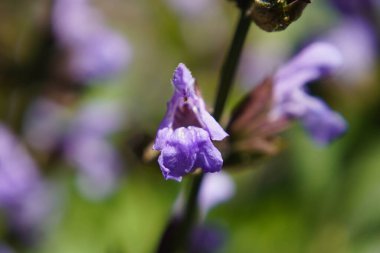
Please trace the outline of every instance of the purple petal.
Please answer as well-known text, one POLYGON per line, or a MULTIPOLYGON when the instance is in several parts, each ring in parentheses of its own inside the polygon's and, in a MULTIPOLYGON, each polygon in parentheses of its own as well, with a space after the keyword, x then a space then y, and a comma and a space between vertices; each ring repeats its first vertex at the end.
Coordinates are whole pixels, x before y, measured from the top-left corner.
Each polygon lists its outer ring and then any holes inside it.
POLYGON ((308 110, 305 114, 301 119, 306 129, 310 134, 314 141, 322 145, 326 145, 335 139, 343 134, 347 130, 347 125, 344 119, 338 114, 328 108, 322 101, 315 98, 309 97, 310 101, 309 103, 308 110))
POLYGON ((83 0, 55 0, 53 6, 52 21, 53 31, 58 40, 58 43, 69 53, 68 64, 68 68, 69 72, 75 80, 83 83, 87 83, 94 80, 108 78, 120 72, 130 61, 132 53, 130 47, 125 38, 115 32, 106 25, 101 14, 98 10, 90 5, 89 1, 83 0))
POLYGON ((176 91, 185 96, 191 96, 194 92, 195 79, 193 77, 189 69, 182 63, 180 63, 175 70, 173 75, 172 82, 176 89, 176 91))
POLYGON ((221 172, 212 174, 206 174, 202 185, 200 191, 198 199, 201 211, 203 216, 206 216, 210 209, 217 205, 226 201, 231 198, 234 194, 235 190, 235 185, 231 177, 226 173, 221 172))
POLYGON ((289 118, 301 119, 315 141, 322 144, 326 144, 343 133, 346 128, 346 124, 342 117, 329 109, 322 101, 307 94, 304 87, 309 81, 319 78, 337 68, 341 63, 342 59, 339 51, 332 46, 326 43, 315 43, 305 49, 289 63, 279 70, 275 76, 274 85, 274 104, 270 115, 272 119, 289 118))
POLYGON ((127 44, 125 39, 118 34, 111 31, 103 31, 93 35, 92 37, 87 37, 88 41, 82 45, 78 45, 72 49, 69 69, 70 73, 79 80, 103 79, 108 78, 120 72, 129 63, 132 53, 129 44, 127 44))
POLYGON ((202 109, 201 116, 203 122, 209 134, 211 139, 214 140, 218 141, 222 140, 228 136, 228 135, 215 119, 205 110, 207 109, 202 109))
POLYGON ((161 150, 161 154, 158 160, 163 174, 166 179, 173 179, 181 182, 182 176, 192 171, 196 157, 195 150, 196 146, 193 140, 193 133, 186 128, 181 127, 177 129, 173 132, 167 136, 169 138, 165 140, 165 144, 161 150))
POLYGON ((205 172, 215 172, 220 171, 223 164, 223 160, 221 154, 217 148, 213 144, 211 141, 208 133, 202 129, 198 128, 189 127, 189 130, 193 132, 194 140, 198 147, 197 152, 197 157, 194 166, 201 168, 205 172))
POLYGON ((276 96, 280 96, 288 90, 300 88, 308 82, 330 73, 342 65, 342 57, 338 49, 329 43, 317 42, 312 44, 300 52, 300 53, 284 66, 279 69, 275 76, 275 82, 278 87, 276 89, 276 96))
POLYGON ((70 128, 70 132, 76 132, 83 131, 89 133, 93 133, 99 135, 105 136, 111 134, 120 129, 125 120, 125 116, 120 104, 116 103, 112 101, 104 100, 94 100, 94 101, 84 104, 79 110, 70 128))
POLYGON ((101 14, 94 8, 89 5, 89 1, 85 0, 56 0, 54 3, 52 13, 52 22, 53 30, 58 39, 60 43, 66 46, 71 46, 81 44, 88 41, 88 37, 103 28, 103 21, 101 14))
POLYGON ((339 77, 344 79, 343 84, 357 84, 369 77, 376 63, 376 41, 373 29, 365 22, 357 18, 345 18, 341 24, 337 26, 321 39, 336 46, 342 54, 343 60, 342 67, 339 72, 339 77))
POLYGON ((160 150, 161 154, 158 160, 163 174, 166 179, 172 179, 180 181, 184 175, 193 171, 197 168, 202 168, 206 172, 213 172, 220 171, 223 163, 222 157, 220 153, 213 145, 207 132, 201 128, 188 126, 187 128, 184 127, 178 128, 174 131, 170 129, 166 130, 161 130, 156 140, 155 149, 160 150))
POLYGON ((77 181, 79 189, 84 196, 92 200, 97 200, 102 199, 110 195, 118 185, 121 163, 120 159, 116 151, 111 144, 110 145, 104 137, 94 134, 88 134, 84 132, 77 132, 76 134, 71 136, 67 141, 67 145, 65 147, 65 155, 67 160, 75 167, 79 170, 79 175, 77 181))
POLYGON ((22 201, 27 193, 36 187, 40 184, 40 177, 35 163, 24 148, 6 127, 0 124, 0 206, 6 206, 10 205, 14 202, 22 201))

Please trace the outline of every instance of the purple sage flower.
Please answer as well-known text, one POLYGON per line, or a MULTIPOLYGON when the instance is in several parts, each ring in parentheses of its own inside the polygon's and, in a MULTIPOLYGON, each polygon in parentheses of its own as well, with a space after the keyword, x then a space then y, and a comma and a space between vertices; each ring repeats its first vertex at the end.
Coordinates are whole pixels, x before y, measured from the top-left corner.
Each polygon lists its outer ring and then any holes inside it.
POLYGON ((40 180, 37 168, 34 162, 23 147, 6 127, 0 124, 0 207, 9 207, 17 204, 20 200, 24 199, 27 194, 37 188, 39 188, 40 180))
POLYGON ((330 43, 337 47, 341 53, 343 58, 343 62, 342 67, 339 72, 339 77, 343 79, 343 84, 357 84, 369 77, 374 68, 376 60, 376 39, 372 29, 366 22, 359 18, 350 18, 348 17, 343 19, 339 25, 335 27, 327 34, 319 39, 320 40, 330 43))
POLYGON ((205 175, 200 191, 198 198, 198 200, 201 211, 202 216, 206 217, 207 213, 215 206, 228 200, 234 195, 235 191, 235 185, 231 177, 226 173, 221 172, 210 175, 205 175))
POLYGON ((46 152, 48 151, 52 152, 57 151, 62 152, 64 158, 74 167, 78 170, 77 184, 80 191, 84 196, 92 200, 99 200, 111 194, 118 185, 121 168, 121 160, 117 151, 109 141, 109 136, 118 131, 124 122, 125 116, 120 104, 114 102, 97 100, 89 102, 80 107, 76 115, 73 116, 68 109, 46 98, 39 98, 32 106, 28 114, 26 119, 24 132, 29 145, 37 150, 46 152))
MULTIPOLYGON (((198 202, 202 219, 205 219, 208 213, 212 208, 221 203, 228 201, 235 193, 235 184, 231 177, 225 172, 221 171, 222 172, 211 174, 206 174, 202 183, 198 197, 198 202)), ((175 217, 180 217, 182 214, 185 201, 184 197, 184 193, 185 192, 181 191, 178 196, 173 206, 173 213, 175 217)))
POLYGON ((203 100, 195 86, 195 80, 185 65, 180 63, 175 71, 172 80, 175 90, 173 95, 167 106, 167 111, 158 131, 153 149, 161 151, 158 161, 165 179, 172 179, 180 181, 185 174, 193 172, 196 168, 202 168, 204 172, 215 172, 220 171, 223 163, 221 154, 214 146, 211 140, 215 140, 219 141, 223 139, 228 135, 208 112, 203 100))
POLYGON ((376 5, 379 6, 378 0, 330 0, 331 3, 341 12, 346 15, 352 16, 353 15, 368 15, 376 5))
POLYGON ((22 145, 6 127, 0 124, 0 209, 4 210, 6 215, 8 228, 26 241, 34 240, 34 236, 41 231, 42 227, 47 225, 50 220, 54 204, 53 191, 51 191, 45 181, 43 181, 34 162, 22 145))
POLYGON ((70 116, 70 111, 65 107, 48 98, 40 97, 30 105, 30 108, 28 109, 24 124, 24 135, 28 145, 37 150, 46 152, 55 150, 62 140, 68 125, 70 116))
POLYGON ((213 253, 220 252, 226 240, 227 235, 225 231, 220 227, 203 224, 194 227, 191 233, 189 240, 189 246, 188 252, 193 253, 213 253))
POLYGON ((327 144, 342 134, 346 129, 346 122, 340 115, 333 111, 321 100, 307 94, 305 85, 311 81, 322 77, 337 69, 342 63, 342 57, 339 51, 333 46, 329 44, 320 42, 312 44, 306 48, 284 66, 278 70, 274 77, 274 91, 273 108, 270 114, 271 118, 275 120, 282 118, 293 118, 300 119, 304 126, 316 143, 327 144))
POLYGON ((64 153, 65 157, 70 164, 79 170, 79 174, 77 180, 78 188, 84 196, 92 200, 99 200, 108 196, 117 188, 120 177, 121 169, 121 159, 117 151, 109 141, 108 137, 120 128, 124 120, 124 115, 119 104, 103 101, 94 101, 83 106, 79 111, 72 123, 64 141, 64 153))
POLYGON ((54 33, 59 43, 68 53, 68 71, 75 80, 83 83, 87 83, 97 79, 103 79, 108 78, 120 72, 124 69, 131 59, 131 48, 124 37, 107 27, 100 12, 89 4, 89 0, 55 0, 53 7, 52 22, 54 33))

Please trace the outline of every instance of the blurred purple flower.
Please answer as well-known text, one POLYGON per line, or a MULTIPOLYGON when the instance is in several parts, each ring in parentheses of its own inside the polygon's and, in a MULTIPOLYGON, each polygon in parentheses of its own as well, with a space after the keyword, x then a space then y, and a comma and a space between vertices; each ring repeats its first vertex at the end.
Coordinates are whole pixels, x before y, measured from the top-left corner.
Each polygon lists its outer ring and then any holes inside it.
POLYGON ((226 236, 223 230, 219 228, 207 225, 199 225, 193 229, 191 233, 189 244, 189 248, 188 252, 193 253, 210 253, 219 252, 224 243, 226 236))
POLYGON ((25 138, 29 145, 35 149, 41 151, 46 152, 54 150, 62 139, 62 137, 65 133, 68 124, 70 114, 67 108, 58 104, 51 100, 46 98, 40 98, 32 103, 27 113, 24 125, 24 132, 25 138))
POLYGON ((367 23, 360 19, 356 18, 345 18, 340 25, 336 27, 325 36, 319 39, 319 40, 328 42, 336 46, 342 54, 343 60, 342 68, 340 70, 340 77, 344 79, 344 83, 356 84, 369 76, 375 65, 376 59, 376 40, 372 30, 367 23))
POLYGON ((242 62, 239 66, 239 78, 241 78, 245 88, 252 88, 254 84, 257 84, 268 76, 273 73, 276 68, 283 62, 286 60, 289 54, 289 51, 287 43, 280 44, 275 41, 267 41, 260 43, 256 43, 255 46, 251 46, 244 50, 241 61, 242 62))
POLYGON ((172 179, 181 181, 183 175, 192 172, 197 168, 202 168, 204 172, 215 172, 220 171, 223 163, 221 154, 214 146, 211 140, 222 140, 228 135, 209 113, 207 112, 205 104, 195 86, 195 80, 185 65, 181 63, 176 69, 173 76, 172 82, 175 88, 172 98, 167 105, 167 112, 160 126, 155 140, 154 149, 161 151, 158 161, 165 179, 172 179))
MULTIPOLYGON (((219 173, 205 174, 203 182, 201 186, 197 201, 200 209, 202 223, 204 221, 209 211, 217 205, 230 199, 234 195, 235 189, 235 185, 229 174, 220 171, 219 173)), ((225 235, 224 231, 215 227, 204 224, 200 224, 192 228, 188 242, 188 252, 218 252, 225 240, 225 235)), ((165 252, 169 251, 170 245, 168 245, 169 241, 169 238, 173 238, 180 228, 184 213, 185 202, 184 195, 184 191, 181 190, 173 206, 173 213, 171 221, 164 234, 164 238, 168 238, 161 241, 160 250, 157 252, 165 252)))
POLYGON ((342 63, 342 57, 338 50, 330 44, 324 43, 314 43, 306 48, 302 51, 288 63, 278 70, 274 77, 274 104, 270 115, 273 120, 284 118, 293 118, 300 119, 304 126, 311 136, 317 143, 326 144, 341 135, 346 129, 346 123, 342 117, 333 111, 320 99, 313 97, 306 93, 305 85, 311 81, 322 77, 337 69, 342 63))
POLYGON ((23 200, 28 193, 39 187, 40 181, 38 171, 34 162, 27 153, 23 146, 19 143, 9 130, 4 126, 0 124, 0 206, 7 207, 12 206, 23 200))
POLYGON ((52 21, 53 29, 54 33, 62 47, 68 51, 69 55, 68 70, 75 80, 85 83, 98 79, 108 78, 122 71, 130 61, 132 52, 130 47, 126 39, 106 26, 101 14, 85 0, 55 0, 53 8, 52 21))
POLYGON ((23 199, 16 203, 18 204, 6 209, 9 224, 13 232, 20 236, 25 242, 32 243, 47 229, 50 227, 59 215, 57 211, 59 205, 57 197, 60 197, 55 186, 42 181, 39 186, 33 189, 25 195, 23 199))
POLYGON ((52 191, 48 189, 46 184, 41 178, 34 162, 23 147, 5 126, 0 125, 0 208, 4 210, 7 217, 7 222, 12 230, 27 240, 32 240, 34 236, 42 226, 46 225, 52 210, 54 204, 52 191))
POLYGON ((344 14, 352 16, 353 15, 368 15, 376 5, 376 3, 379 7, 378 0, 330 0, 333 5, 340 11, 344 14))
POLYGON ((112 193, 118 185, 119 178, 121 171, 121 163, 120 158, 116 150, 109 142, 108 137, 120 128, 124 120, 121 107, 111 102, 102 102, 96 101, 83 106, 72 123, 68 133, 65 137, 64 152, 65 156, 69 163, 79 169, 79 175, 77 179, 78 186, 82 194, 88 198, 94 200, 102 199, 112 193))
MULTIPOLYGON (((231 198, 235 193, 235 184, 231 177, 225 172, 221 171, 221 172, 210 174, 205 174, 200 190, 198 197, 198 203, 202 219, 206 218, 207 214, 212 208, 221 203, 225 202, 231 198)), ((181 190, 173 206, 173 213, 175 217, 179 217, 182 215, 184 203, 184 194, 181 190)))
POLYGON ((14 252, 11 248, 4 244, 0 242, 0 253, 14 253, 14 252))
POLYGON ((206 174, 203 181, 198 198, 200 210, 203 217, 206 217, 207 213, 215 206, 228 200, 234 195, 235 191, 235 185, 232 179, 227 173, 220 172, 212 174, 206 174))
POLYGON ((78 186, 82 194, 90 199, 96 200, 106 197, 116 188, 121 168, 121 163, 120 158, 116 150, 108 140, 109 136, 119 130, 125 120, 124 113, 120 105, 116 103, 108 101, 92 101, 83 105, 74 117, 65 107, 59 105, 48 99, 41 98, 34 103, 29 112, 25 123, 24 132, 29 145, 34 148, 40 151, 47 152, 62 151, 65 159, 73 166, 79 170, 77 180, 78 186))
POLYGON ((95 100, 90 102, 83 105, 79 110, 75 118, 71 124, 71 129, 75 129, 75 132, 81 131, 95 134, 105 136, 111 134, 120 129, 125 120, 125 114, 120 104, 112 101, 102 100, 95 100))
POLYGON ((103 136, 94 135, 83 133, 78 133, 70 136, 65 145, 65 155, 70 164, 71 164, 79 170, 79 174, 77 178, 77 184, 79 189, 84 196, 92 200, 96 200, 104 198, 110 195, 118 185, 121 164, 120 159, 115 149, 107 141, 103 136))
POLYGON ((217 2, 214 0, 194 0, 190 1, 186 0, 166 0, 170 7, 172 7, 175 11, 180 13, 181 15, 193 17, 204 13, 210 13, 215 6, 217 2))

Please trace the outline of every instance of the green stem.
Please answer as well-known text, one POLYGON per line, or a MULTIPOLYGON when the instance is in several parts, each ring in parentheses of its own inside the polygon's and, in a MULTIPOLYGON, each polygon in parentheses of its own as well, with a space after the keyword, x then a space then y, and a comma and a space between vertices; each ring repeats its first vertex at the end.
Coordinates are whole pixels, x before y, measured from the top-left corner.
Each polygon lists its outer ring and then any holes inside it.
MULTIPOLYGON (((222 67, 220 80, 216 99, 214 108, 215 108, 213 115, 216 120, 219 121, 222 115, 226 101, 234 79, 244 42, 248 33, 251 21, 245 14, 245 10, 242 10, 240 16, 230 48, 222 67)), ((191 187, 186 204, 183 216, 182 216, 178 225, 176 234, 172 236, 164 236, 161 241, 160 247, 157 252, 164 252, 164 247, 170 245, 169 248, 165 248, 165 252, 175 252, 178 250, 184 250, 186 247, 187 240, 197 216, 198 208, 198 196, 204 176, 204 174, 200 174, 194 178, 191 187), (169 242, 165 241, 167 240, 172 240, 169 242)))
POLYGON ((222 115, 226 101, 232 85, 238 65, 242 50, 251 22, 250 18, 245 15, 245 11, 242 9, 240 17, 234 36, 231 46, 221 71, 221 76, 219 84, 218 91, 214 107, 214 111, 213 115, 216 120, 219 121, 222 115))

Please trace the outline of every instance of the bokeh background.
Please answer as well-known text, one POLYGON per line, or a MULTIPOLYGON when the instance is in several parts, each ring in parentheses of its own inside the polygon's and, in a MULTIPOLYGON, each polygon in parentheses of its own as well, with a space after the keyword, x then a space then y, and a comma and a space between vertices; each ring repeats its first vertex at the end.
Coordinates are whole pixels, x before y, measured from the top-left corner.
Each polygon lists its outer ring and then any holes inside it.
MULTIPOLYGON (((154 252, 181 187, 186 187, 190 182, 191 175, 182 182, 165 181, 156 162, 147 158, 155 132, 166 110, 166 102, 172 94, 170 79, 174 68, 181 62, 185 63, 196 77, 206 102, 212 107, 220 69, 231 39, 239 12, 234 3, 220 0, 189 1, 183 0, 160 0, 154 1, 120 0, 99 1, 67 0, 46 1, 2 0, 0 4, 0 252, 71 253, 122 253, 154 252)), ((226 123, 233 107, 247 92, 289 59, 298 50, 313 41, 322 40, 334 43, 343 53, 345 65, 335 75, 310 85, 311 94, 322 97, 335 110, 341 112, 349 124, 348 132, 329 146, 317 146, 297 123, 283 134, 283 151, 263 161, 226 168, 236 184, 235 194, 230 200, 213 208, 206 217, 205 224, 218 229, 224 241, 216 252, 310 252, 350 252, 371 253, 380 252, 380 75, 378 1, 373 1, 373 7, 365 10, 365 1, 352 1, 354 8, 339 8, 339 1, 318 0, 309 5, 300 19, 283 32, 267 33, 252 25, 244 50, 234 88, 228 101, 224 119, 226 123)))

